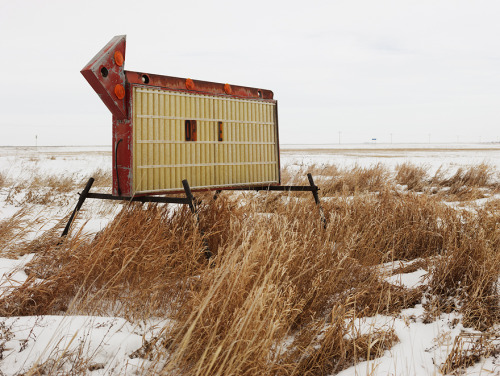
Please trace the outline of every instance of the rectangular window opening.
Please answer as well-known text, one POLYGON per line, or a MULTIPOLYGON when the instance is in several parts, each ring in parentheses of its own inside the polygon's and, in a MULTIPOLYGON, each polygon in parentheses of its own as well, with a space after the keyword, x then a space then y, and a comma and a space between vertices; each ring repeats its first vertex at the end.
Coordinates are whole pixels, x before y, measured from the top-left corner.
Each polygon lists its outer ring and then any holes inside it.
POLYGON ((222 121, 219 121, 218 124, 218 141, 223 141, 223 134, 222 121))
POLYGON ((188 141, 197 141, 197 129, 196 120, 185 120, 185 140, 188 141))

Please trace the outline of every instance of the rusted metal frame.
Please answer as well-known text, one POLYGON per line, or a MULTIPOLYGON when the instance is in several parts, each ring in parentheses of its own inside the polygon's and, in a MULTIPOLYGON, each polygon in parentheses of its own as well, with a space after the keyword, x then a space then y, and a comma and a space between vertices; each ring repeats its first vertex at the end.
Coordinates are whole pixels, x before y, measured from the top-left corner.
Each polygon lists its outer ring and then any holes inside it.
POLYGON ((112 130, 113 134, 112 138, 112 142, 114 153, 112 153, 113 165, 114 170, 112 175, 113 181, 113 187, 112 194, 118 196, 133 196, 132 181, 132 171, 133 167, 132 156, 133 139, 132 126, 132 118, 131 114, 132 110, 132 88, 127 83, 126 88, 127 107, 129 112, 128 119, 120 120, 113 116, 112 125, 112 130))
POLYGON ((252 190, 259 191, 263 190, 270 191, 294 191, 301 192, 319 190, 319 188, 315 186, 316 187, 306 186, 274 186, 270 185, 268 186, 259 186, 251 187, 253 186, 243 187, 226 188, 223 190, 234 190, 234 191, 238 190, 245 191, 252 190))
POLYGON ((130 197, 122 196, 115 196, 111 194, 93 193, 88 193, 87 198, 100 199, 106 200, 121 201, 139 202, 143 203, 148 202, 164 203, 181 204, 189 205, 190 201, 186 198, 169 197, 151 196, 130 197))
POLYGON ((121 192, 120 185, 118 170, 118 148, 119 144, 124 140, 121 138, 116 142, 115 151, 115 156, 114 160, 115 164, 114 167, 115 167, 114 171, 116 175, 116 180, 117 182, 116 187, 117 185, 118 196, 121 196, 121 192))
POLYGON ((225 91, 226 84, 200 80, 191 80, 194 85, 193 89, 188 88, 186 84, 187 79, 178 77, 160 75, 142 72, 138 72, 125 70, 124 72, 127 83, 135 85, 139 85, 147 87, 155 87, 161 89, 191 93, 209 95, 221 95, 226 97, 255 99, 264 101, 273 100, 274 94, 271 90, 235 85, 229 85, 231 88, 231 94, 225 91))
POLYGON ((84 202, 87 198, 117 201, 139 202, 143 203, 147 202, 166 203, 184 205, 188 205, 192 213, 196 215, 197 221, 199 221, 195 204, 196 200, 192 194, 187 180, 183 180, 183 185, 185 189, 186 196, 185 198, 171 197, 147 196, 132 197, 120 196, 115 196, 111 194, 95 193, 91 193, 89 192, 94 182, 94 178, 90 178, 87 183, 83 191, 78 195, 80 196, 75 208, 70 217, 61 236, 63 237, 67 235, 77 212, 80 210, 84 202))
POLYGON ((278 104, 276 100, 275 105, 275 110, 274 108, 275 117, 275 121, 276 127, 275 132, 277 153, 278 173, 278 181, 280 185, 281 183, 281 179, 280 150, 279 133, 278 112, 278 104))
POLYGON ((81 71, 82 74, 96 92, 113 115, 118 119, 123 120, 127 118, 127 107, 125 98, 116 96, 117 86, 123 90, 126 84, 126 80, 123 62, 119 65, 116 60, 115 54, 119 52, 124 60, 125 55, 126 45, 126 39, 125 35, 116 36, 103 48, 99 51, 81 71))

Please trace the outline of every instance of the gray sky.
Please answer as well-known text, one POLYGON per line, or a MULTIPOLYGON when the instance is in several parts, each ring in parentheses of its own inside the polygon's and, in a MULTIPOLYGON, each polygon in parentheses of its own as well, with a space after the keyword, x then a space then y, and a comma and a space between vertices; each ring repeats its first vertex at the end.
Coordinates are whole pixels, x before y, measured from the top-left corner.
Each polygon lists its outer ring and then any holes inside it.
POLYGON ((38 134, 38 145, 82 145, 111 143, 111 114, 80 73, 81 68, 115 35, 127 34, 125 69, 271 89, 279 103, 280 139, 281 143, 338 143, 340 132, 341 142, 369 142, 373 137, 382 142, 406 142, 429 142, 452 142, 499 141, 500 135, 500 2, 476 0, 360 1, 178 1, 22 1, 0 0, 0 133, 0 145, 33 145, 38 134))

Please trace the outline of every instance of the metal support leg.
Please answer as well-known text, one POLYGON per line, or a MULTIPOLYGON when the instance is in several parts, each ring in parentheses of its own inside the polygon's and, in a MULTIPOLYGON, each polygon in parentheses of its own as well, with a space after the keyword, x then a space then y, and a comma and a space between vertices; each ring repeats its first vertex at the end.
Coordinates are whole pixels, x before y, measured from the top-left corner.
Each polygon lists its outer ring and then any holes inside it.
MULTIPOLYGON (((195 215, 198 226, 199 224, 199 217, 198 213, 196 209, 196 200, 193 196, 188 182, 185 178, 182 182, 188 202, 189 207, 192 213, 195 215)), ((204 244, 204 248, 205 248, 204 252, 206 259, 210 259, 213 255, 209 248, 207 240, 204 238, 203 242, 204 244)), ((199 228, 202 237, 204 237, 204 233, 203 229, 199 228)))
POLYGON ((63 237, 67 235, 69 231, 71 225, 77 212, 80 210, 94 182, 94 178, 90 178, 87 183, 87 184, 82 192, 75 208, 69 219, 63 232, 61 236, 63 237))
POLYGON ((215 195, 214 193, 213 199, 214 201, 217 200, 217 199, 222 191, 223 190, 216 190, 215 195))
POLYGON ((308 173, 307 175, 310 185, 312 188, 312 192, 315 202, 318 207, 320 213, 321 221, 323 222, 323 226, 326 230, 327 225, 325 215, 324 217, 324 212, 320 202, 318 192, 319 188, 314 184, 313 178, 311 173, 308 173))
POLYGON ((190 209, 192 213, 197 215, 195 205, 195 200, 192 194, 188 181, 185 178, 182 182, 185 193, 188 200, 188 204, 190 209))

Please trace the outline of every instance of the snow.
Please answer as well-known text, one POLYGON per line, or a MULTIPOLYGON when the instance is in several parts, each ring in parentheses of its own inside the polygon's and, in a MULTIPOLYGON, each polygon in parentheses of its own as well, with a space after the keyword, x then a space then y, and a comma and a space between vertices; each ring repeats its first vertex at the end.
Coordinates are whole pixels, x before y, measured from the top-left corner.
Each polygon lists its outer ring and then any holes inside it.
POLYGON ((22 269, 33 257, 33 253, 29 255, 25 255, 17 259, 12 259, 0 258, 0 294, 3 295, 8 293, 11 289, 21 285, 27 280, 27 276, 22 269))
MULTIPOLYGON (((76 316, 60 316, 16 317, 0 318, 0 323, 13 334, 5 344, 4 357, 0 364, 0 374, 9 375, 20 374, 50 358, 61 359, 62 370, 70 367, 71 354, 84 353, 93 370, 92 375, 134 375, 148 365, 148 360, 129 357, 147 340, 153 337, 166 322, 133 323, 118 317, 76 316)), ((445 361, 453 345, 454 340, 462 331, 473 332, 460 324, 460 316, 454 313, 444 314, 431 323, 424 322, 424 308, 419 304, 413 308, 405 309, 398 317, 378 316, 356 320, 355 327, 361 334, 377 328, 393 329, 400 341, 379 358, 358 363, 338 374, 343 376, 354 375, 431 375, 440 374, 439 368, 445 361)), ((281 152, 281 164, 295 167, 317 164, 335 164, 341 167, 356 165, 369 166, 379 163, 392 167, 404 162, 430 166, 431 170, 436 170, 442 165, 452 169, 477 163, 486 162, 500 170, 500 144, 429 145, 425 144, 396 145, 364 144, 360 145, 327 145, 312 147, 308 145, 283 145, 281 152)), ((30 178, 34 172, 58 176, 70 176, 86 179, 97 169, 111 170, 111 147, 44 147, 34 148, 0 147, 0 172, 5 178, 15 182, 30 178)), ((41 205, 37 214, 48 220, 38 223, 32 222, 29 231, 19 235, 24 240, 33 239, 72 211, 78 197, 72 192, 66 195, 66 204, 47 207, 41 205)), ((0 294, 8 294, 9 290, 23 283, 27 277, 23 269, 33 256, 26 255, 18 259, 0 258, 0 294)), ((81 216, 79 224, 85 232, 94 233, 100 231, 118 211, 120 206, 104 209, 90 200, 84 204, 89 210, 81 216)), ((380 265, 386 273, 385 281, 410 288, 420 286, 425 283, 426 270, 420 268, 411 272, 391 275, 391 271, 403 265, 399 262, 380 265)), ((0 189, 0 220, 12 218, 21 208, 6 198, 13 196, 7 185, 0 189)), ((467 369, 467 375, 500 374, 499 360, 491 357, 467 369)), ((484 205, 489 199, 478 200, 478 205, 484 205)))
POLYGON ((80 352, 84 354, 88 363, 102 368, 97 374, 121 374, 124 370, 131 371, 141 367, 144 360, 140 359, 129 359, 128 355, 138 349, 143 343, 143 334, 138 326, 133 325, 122 318, 114 317, 68 316, 30 316, 28 317, 11 317, 3 320, 5 326, 13 332, 14 336, 5 346, 8 350, 4 351, 4 358, 0 367, 4 374, 16 374, 25 372, 35 365, 44 363, 47 359, 67 356, 80 352))
POLYGON ((315 164, 320 165, 327 164, 334 164, 340 167, 351 167, 355 165, 366 167, 381 163, 386 166, 394 168, 399 164, 409 162, 416 165, 427 166, 431 175, 441 166, 449 168, 452 173, 456 168, 475 164, 488 163, 500 171, 500 144, 340 144, 335 145, 281 145, 281 160, 283 165, 301 166, 315 164))
POLYGON ((423 279, 427 273, 427 271, 423 269, 418 269, 417 271, 409 273, 402 273, 396 274, 387 278, 386 277, 386 281, 393 284, 402 286, 408 288, 412 288, 417 287, 423 285, 423 279))
MULTIPOLYGON (((338 376, 363 375, 430 375, 439 374, 439 366, 444 363, 452 348, 455 337, 462 332, 473 332, 473 330, 465 328, 459 323, 461 317, 454 313, 441 315, 435 322, 425 324, 422 320, 424 309, 420 303, 413 308, 403 310, 400 315, 396 318, 379 315, 371 318, 364 318, 356 324, 361 333, 368 332, 374 328, 393 328, 400 341, 389 350, 385 350, 384 356, 368 361, 361 362, 339 373, 338 376)), ((488 371, 495 372, 500 371, 500 366, 496 368, 492 367, 488 371)), ((469 369, 466 374, 480 374, 469 369)), ((488 365, 485 361, 481 367, 487 369, 488 365)))

